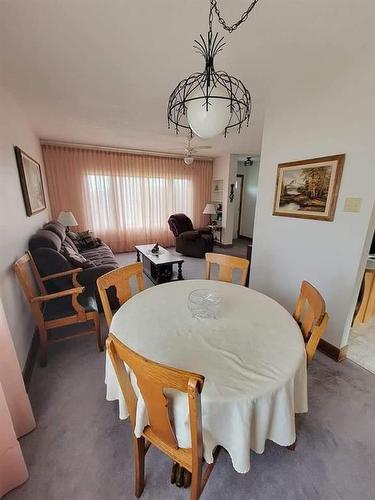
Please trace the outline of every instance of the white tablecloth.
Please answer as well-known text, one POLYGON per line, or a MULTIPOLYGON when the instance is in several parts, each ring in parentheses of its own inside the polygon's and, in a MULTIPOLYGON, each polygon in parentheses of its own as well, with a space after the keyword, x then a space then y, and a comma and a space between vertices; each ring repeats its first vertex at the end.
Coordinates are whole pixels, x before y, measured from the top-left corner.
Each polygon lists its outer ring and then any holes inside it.
MULTIPOLYGON (((115 336, 131 348, 149 359, 179 368, 199 373, 206 377, 202 395, 202 410, 204 457, 207 463, 212 463, 212 453, 216 445, 221 445, 229 452, 235 470, 244 474, 250 467, 250 449, 263 454, 266 438, 284 446, 291 445, 295 440, 295 413, 307 412, 307 379, 304 342, 298 326, 290 314, 274 300, 251 289, 218 281, 188 280, 159 285, 148 289, 134 296, 117 311, 113 318, 110 330, 115 336), (187 306, 189 292, 200 288, 207 288, 219 293, 223 300, 222 309, 217 319, 194 319, 187 306)), ((180 447, 190 447, 187 400, 186 396, 174 392, 170 395, 176 435, 180 447)), ((111 361, 107 355, 106 370, 107 400, 119 400, 120 418, 127 418, 127 412, 111 361)), ((142 398, 138 400, 136 435, 140 435, 147 422, 147 415, 142 398)))

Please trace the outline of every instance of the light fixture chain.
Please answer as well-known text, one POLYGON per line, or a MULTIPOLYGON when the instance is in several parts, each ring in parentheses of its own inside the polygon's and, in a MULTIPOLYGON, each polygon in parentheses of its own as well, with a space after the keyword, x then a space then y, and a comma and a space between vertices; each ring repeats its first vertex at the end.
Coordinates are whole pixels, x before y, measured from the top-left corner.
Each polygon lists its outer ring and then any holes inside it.
POLYGON ((217 0, 210 0, 210 15, 209 19, 210 31, 212 26, 212 10, 214 9, 216 14, 218 17, 219 22, 225 30, 231 33, 239 27, 242 23, 246 21, 250 13, 258 2, 260 0, 254 0, 245 12, 243 13, 238 21, 230 26, 227 25, 225 21, 221 15, 219 8, 217 4, 217 0))

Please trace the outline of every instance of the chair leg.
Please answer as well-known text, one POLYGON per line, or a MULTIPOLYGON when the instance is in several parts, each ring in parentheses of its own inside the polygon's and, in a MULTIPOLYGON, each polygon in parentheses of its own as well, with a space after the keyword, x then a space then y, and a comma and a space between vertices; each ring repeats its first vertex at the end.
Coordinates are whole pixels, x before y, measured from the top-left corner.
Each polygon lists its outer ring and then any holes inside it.
POLYGON ((100 321, 99 314, 96 313, 93 317, 94 324, 95 326, 97 341, 98 350, 101 352, 103 351, 103 346, 100 329, 100 321))
POLYGON ((191 476, 191 489, 190 500, 197 500, 199 499, 202 492, 202 464, 200 464, 196 467, 195 468, 193 464, 193 470, 191 476))
POLYGON ((135 495, 138 499, 140 497, 143 491, 144 487, 144 476, 145 454, 145 441, 144 437, 138 438, 134 437, 135 461, 135 495))
POLYGON ((296 438, 295 442, 288 446, 286 447, 291 451, 295 451, 297 440, 296 438))
POLYGON ((45 325, 40 325, 38 326, 40 341, 40 366, 44 368, 47 364, 47 346, 48 340, 47 329, 43 326, 45 325))

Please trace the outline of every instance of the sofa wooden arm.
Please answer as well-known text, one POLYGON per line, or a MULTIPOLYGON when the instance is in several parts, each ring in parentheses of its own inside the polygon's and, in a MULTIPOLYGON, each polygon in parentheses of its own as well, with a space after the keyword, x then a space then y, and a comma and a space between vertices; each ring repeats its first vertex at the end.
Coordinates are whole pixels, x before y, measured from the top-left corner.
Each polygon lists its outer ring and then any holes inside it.
POLYGON ((41 278, 42 282, 47 281, 53 279, 59 278, 77 274, 82 271, 82 268, 76 268, 74 269, 73 269, 49 275, 46 276, 41 278))
POLYGON ((38 302, 43 302, 71 295, 77 295, 81 294, 84 290, 86 288, 82 287, 77 287, 75 288, 74 288, 53 293, 46 295, 37 296, 31 299, 32 304, 33 303, 38 302))

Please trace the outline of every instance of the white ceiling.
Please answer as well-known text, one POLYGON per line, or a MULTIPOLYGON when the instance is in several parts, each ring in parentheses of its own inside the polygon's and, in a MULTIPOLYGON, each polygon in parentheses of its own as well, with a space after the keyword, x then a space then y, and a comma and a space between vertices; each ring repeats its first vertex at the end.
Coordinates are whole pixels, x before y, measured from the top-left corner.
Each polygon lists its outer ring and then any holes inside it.
MULTIPOLYGON (((180 80, 203 67, 203 59, 192 50, 193 39, 207 31, 208 0, 0 0, 0 78, 20 102, 39 136, 46 139, 162 151, 182 143, 184 139, 167 130, 166 107, 170 92, 180 80)), ((232 34, 223 32, 215 20, 215 25, 225 36, 228 45, 217 58, 216 67, 240 78, 250 90, 253 100, 253 111, 249 128, 225 138, 221 136, 205 143, 214 147, 202 153, 213 156, 225 153, 255 154, 260 152, 263 123, 266 105, 273 88, 287 75, 295 74, 297 78, 306 71, 324 71, 324 65, 339 57, 345 64, 347 54, 372 41, 375 0, 260 0, 246 23, 232 34)), ((250 0, 218 0, 225 18, 233 22, 249 4, 250 0)))

